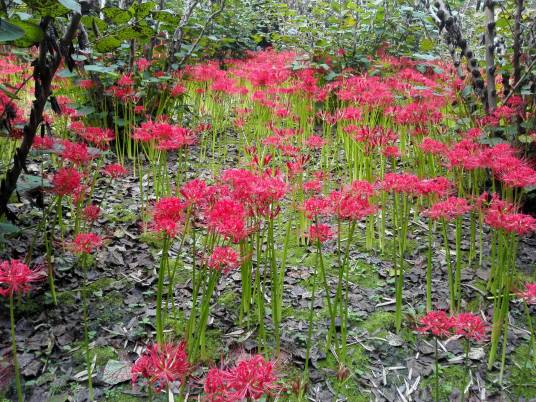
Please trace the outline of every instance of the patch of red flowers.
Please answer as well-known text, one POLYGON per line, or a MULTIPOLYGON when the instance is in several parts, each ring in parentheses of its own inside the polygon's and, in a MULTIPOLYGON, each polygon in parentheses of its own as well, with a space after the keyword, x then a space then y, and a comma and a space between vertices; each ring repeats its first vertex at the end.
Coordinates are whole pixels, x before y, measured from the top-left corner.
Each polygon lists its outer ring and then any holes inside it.
POLYGON ((60 168, 55 174, 52 180, 52 192, 59 196, 71 195, 79 188, 81 184, 81 180, 82 176, 76 169, 72 168, 60 168))
POLYGON ((276 384, 277 378, 275 374, 274 363, 270 361, 266 361, 263 356, 258 355, 239 360, 234 367, 226 370, 215 368, 211 369, 207 375, 204 385, 205 396, 208 401, 217 402, 236 402, 244 400, 259 400, 261 397, 269 395, 276 389, 276 384))
POLYGON ((173 384, 181 385, 190 370, 185 342, 182 342, 177 345, 169 344, 159 345, 155 344, 148 346, 146 350, 136 361, 131 369, 131 380, 133 384, 137 384, 140 377, 144 378, 149 386, 156 392, 160 392, 165 390, 173 384))
POLYGON ((70 245, 70 249, 77 254, 90 254, 96 249, 102 246, 103 242, 101 237, 94 233, 79 233, 70 245))
POLYGON ((31 283, 40 281, 45 279, 46 275, 42 270, 38 269, 32 270, 20 260, 12 259, 11 260, 0 262, 0 295, 11 297, 15 294, 24 294, 29 292, 31 283))
POLYGON ((240 256, 233 248, 228 246, 224 247, 219 246, 215 247, 209 260, 208 263, 209 268, 213 269, 222 273, 227 274, 231 271, 238 268, 240 266, 241 262, 240 256))

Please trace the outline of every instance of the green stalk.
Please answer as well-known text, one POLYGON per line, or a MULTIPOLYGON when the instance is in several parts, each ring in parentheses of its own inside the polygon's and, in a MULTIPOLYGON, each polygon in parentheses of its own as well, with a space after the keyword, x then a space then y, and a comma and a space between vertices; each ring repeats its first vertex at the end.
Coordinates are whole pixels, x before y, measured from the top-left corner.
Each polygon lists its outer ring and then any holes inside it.
POLYGON ((158 277, 157 292, 156 319, 157 341, 159 345, 162 345, 164 341, 164 334, 163 332, 164 328, 162 312, 162 296, 164 284, 165 270, 167 263, 170 238, 165 234, 161 259, 160 262, 158 277))
POLYGON ((89 401, 94 401, 92 378, 92 358, 89 343, 89 329, 88 327, 89 323, 88 304, 88 277, 88 273, 87 254, 82 254, 82 265, 84 280, 82 291, 83 307, 83 314, 84 336, 84 345, 86 357, 86 366, 87 366, 89 401))
POLYGON ((23 401, 23 394, 20 375, 20 368, 17 355, 17 348, 15 334, 14 304, 13 297, 12 293, 9 298, 10 318, 10 328, 13 359, 14 365, 16 386, 18 401, 21 402, 23 401))
POLYGON ((461 222, 461 218, 457 217, 456 220, 456 234, 455 232, 456 237, 455 241, 456 247, 456 266, 454 287, 456 298, 455 296, 456 304, 456 311, 459 311, 461 304, 461 243, 461 229, 462 231, 461 222))
POLYGON ((449 291, 450 307, 450 312, 454 314, 455 308, 455 296, 453 276, 452 269, 449 244, 448 241, 447 229, 447 225, 446 221, 442 218, 442 226, 444 241, 444 246, 446 255, 447 271, 449 291))
POLYGON ((330 317, 330 322, 326 347, 328 351, 330 347, 332 339, 337 346, 337 342, 335 328, 335 315, 331 301, 329 285, 328 286, 327 278, 323 261, 321 246, 320 241, 317 240, 317 249, 320 272, 326 294, 326 300, 330 317))
POLYGON ((435 339, 435 388, 435 402, 439 402, 439 377, 438 350, 438 341, 436 336, 435 339))
POLYGON ((427 260, 426 283, 426 311, 428 312, 432 311, 432 266, 432 254, 433 240, 432 236, 433 228, 433 220, 429 217, 428 226, 428 241, 427 260))

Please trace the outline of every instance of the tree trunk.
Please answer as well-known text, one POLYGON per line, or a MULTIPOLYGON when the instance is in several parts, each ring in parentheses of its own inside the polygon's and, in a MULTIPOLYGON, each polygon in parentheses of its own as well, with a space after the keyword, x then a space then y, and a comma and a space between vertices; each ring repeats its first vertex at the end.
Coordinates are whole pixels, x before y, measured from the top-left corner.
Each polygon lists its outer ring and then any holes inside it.
POLYGON ((495 63, 495 7, 494 0, 486 0, 484 8, 487 26, 485 30, 486 62, 486 109, 488 113, 492 113, 497 108, 497 97, 495 81, 495 72, 496 68, 495 63))

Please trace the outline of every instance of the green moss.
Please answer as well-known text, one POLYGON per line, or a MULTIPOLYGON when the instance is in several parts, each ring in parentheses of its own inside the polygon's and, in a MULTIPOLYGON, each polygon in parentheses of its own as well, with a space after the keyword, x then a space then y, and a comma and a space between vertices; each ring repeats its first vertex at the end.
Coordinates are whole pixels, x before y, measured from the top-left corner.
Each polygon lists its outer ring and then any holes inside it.
POLYGON ((111 213, 107 214, 107 217, 110 221, 115 222, 123 223, 132 222, 136 221, 137 215, 127 208, 120 204, 114 204, 113 208, 111 213))
MULTIPOLYGON (((110 359, 117 359, 118 356, 116 351, 113 347, 109 346, 99 346, 91 349, 91 353, 96 357, 96 366, 101 367, 105 365, 110 359)), ((80 348, 75 351, 73 355, 73 359, 76 364, 85 365, 86 361, 85 350, 82 343, 79 342, 80 348)))
POLYGON ((230 289, 223 292, 218 299, 217 303, 222 306, 226 308, 232 308, 238 304, 240 303, 238 294, 236 290, 230 289))
POLYGON ((534 360, 530 362, 529 345, 525 344, 517 348, 512 360, 511 373, 509 380, 512 386, 512 391, 516 401, 521 399, 532 400, 532 398, 536 398, 536 383, 533 381, 536 376, 536 366, 534 360))
MULTIPOLYGON (((466 374, 464 366, 455 366, 441 367, 440 365, 439 376, 439 401, 445 401, 450 400, 451 395, 455 389, 460 390, 466 380, 466 374)), ((432 373, 431 375, 423 379, 421 386, 423 388, 428 388, 431 395, 435 395, 435 375, 432 373)))
POLYGON ((184 284, 192 278, 192 274, 191 269, 184 267, 182 260, 178 259, 169 259, 169 266, 172 270, 176 266, 174 280, 174 284, 184 284))
MULTIPOLYGON (((103 400, 107 402, 136 402, 146 400, 146 398, 141 398, 131 395, 125 393, 122 391, 127 390, 125 391, 131 390, 131 386, 116 387, 107 391, 106 389, 103 400)), ((155 399, 158 400, 160 399, 155 399)))
POLYGON ((139 240, 157 249, 162 249, 163 247, 163 241, 159 233, 151 232, 144 232, 139 236, 139 240))
POLYGON ((108 288, 113 284, 116 282, 116 280, 112 278, 108 278, 104 277, 106 278, 101 278, 88 284, 87 289, 90 294, 94 292, 102 291, 108 288))
MULTIPOLYGON (((370 401, 370 396, 359 391, 362 387, 359 382, 358 377, 367 371, 369 364, 369 359, 364 348, 360 345, 354 345, 348 348, 347 353, 346 366, 349 371, 349 375, 344 379, 340 380, 333 376, 327 376, 326 380, 330 382, 332 389, 337 393, 339 397, 343 397, 348 401, 359 402, 370 401)), ((324 361, 319 362, 319 366, 330 370, 339 371, 340 367, 339 361, 330 352, 324 361)))
POLYGON ((362 327, 367 330, 370 335, 374 334, 377 336, 384 336, 387 332, 389 330, 393 328, 395 323, 395 314, 392 312, 388 312, 380 311, 372 314, 362 323, 362 327))

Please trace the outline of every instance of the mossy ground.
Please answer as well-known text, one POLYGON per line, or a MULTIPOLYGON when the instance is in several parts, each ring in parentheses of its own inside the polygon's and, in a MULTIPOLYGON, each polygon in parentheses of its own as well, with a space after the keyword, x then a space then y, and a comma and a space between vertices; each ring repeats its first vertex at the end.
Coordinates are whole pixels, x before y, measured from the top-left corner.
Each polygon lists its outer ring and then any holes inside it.
MULTIPOLYGON (((467 381, 466 376, 466 369, 462 366, 455 366, 441 367, 440 365, 439 376, 439 401, 449 401, 454 389, 461 390, 465 381, 467 381)), ((428 388, 432 396, 435 395, 435 375, 433 374, 422 379, 421 388, 428 388)))
POLYGON ((531 400, 536 397, 536 360, 534 357, 534 350, 530 353, 528 344, 524 344, 515 351, 511 368, 511 372, 509 380, 512 386, 512 393, 516 400, 523 398, 527 400, 531 400), (532 361, 529 359, 532 355, 532 361))

